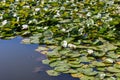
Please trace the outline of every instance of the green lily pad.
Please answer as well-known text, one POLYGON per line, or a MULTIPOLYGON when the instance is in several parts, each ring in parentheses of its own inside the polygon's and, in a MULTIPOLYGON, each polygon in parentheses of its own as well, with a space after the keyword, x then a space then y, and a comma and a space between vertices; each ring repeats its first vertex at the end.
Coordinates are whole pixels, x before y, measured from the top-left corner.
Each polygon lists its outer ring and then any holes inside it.
POLYGON ((70 64, 76 65, 80 65, 80 61, 76 61, 78 60, 74 61, 69 61, 70 64))
POLYGON ((119 74, 120 70, 120 69, 119 69, 112 67, 107 67, 106 70, 110 72, 118 72, 119 74))
POLYGON ((78 71, 73 69, 69 69, 71 70, 67 71, 67 73, 72 73, 70 74, 77 73, 78 73, 78 71))
POLYGON ((56 71, 52 70, 47 70, 46 73, 47 71, 48 75, 52 76, 56 76, 60 75, 60 73, 56 71))
POLYGON ((65 72, 69 70, 69 66, 67 66, 63 64, 63 66, 59 66, 55 67, 55 69, 53 70, 60 72, 65 72))
POLYGON ((85 56, 83 56, 79 58, 81 62, 90 62, 90 60, 85 56))
POLYGON ((52 52, 48 52, 47 55, 48 57, 52 57, 52 58, 56 57, 60 57, 60 56, 57 52, 53 51, 52 52))
POLYGON ((30 44, 31 43, 29 38, 25 38, 27 39, 23 39, 22 42, 22 43, 26 44, 30 44))
POLYGON ((50 60, 46 59, 47 60, 42 60, 42 63, 45 64, 49 64, 50 62, 50 60))
POLYGON ((105 53, 103 52, 94 52, 93 55, 97 57, 101 57, 105 55, 105 53))
POLYGON ((114 67, 120 69, 120 64, 114 64, 114 67))
POLYGON ((50 50, 48 48, 41 46, 40 46, 35 50, 39 52, 45 50, 46 51, 50 50))
POLYGON ((90 76, 98 74, 97 73, 95 70, 94 72, 92 68, 88 68, 83 70, 83 74, 90 76))
POLYGON ((74 53, 70 53, 66 55, 70 57, 73 58, 78 57, 82 54, 74 53))
POLYGON ((82 64, 69 64, 70 67, 74 68, 78 68, 82 66, 82 64))
POLYGON ((53 34, 53 32, 49 30, 46 31, 42 34, 46 37, 52 38, 53 34))
POLYGON ((110 58, 107 58, 102 62, 107 63, 113 63, 114 61, 114 60, 110 58))
POLYGON ((117 46, 115 46, 112 44, 106 41, 103 41, 104 43, 105 44, 98 47, 101 48, 102 51, 107 52, 108 51, 117 49, 117 46))
POLYGON ((116 53, 112 52, 108 52, 109 53, 105 56, 115 59, 117 59, 119 57, 116 53))
POLYGON ((106 80, 118 80, 114 77, 109 77, 111 78, 106 78, 106 80))
POLYGON ((97 70, 100 71, 106 71, 105 67, 97 67, 97 70))
POLYGON ((103 62, 93 61, 92 64, 94 66, 100 67, 104 67, 105 65, 103 62))
MULTIPOLYGON (((120 73, 117 73, 114 75, 120 78, 120 73)), ((118 80, 119 80, 119 79, 118 78, 118 80)))
POLYGON ((95 80, 94 76, 84 76, 79 79, 81 80, 95 80))

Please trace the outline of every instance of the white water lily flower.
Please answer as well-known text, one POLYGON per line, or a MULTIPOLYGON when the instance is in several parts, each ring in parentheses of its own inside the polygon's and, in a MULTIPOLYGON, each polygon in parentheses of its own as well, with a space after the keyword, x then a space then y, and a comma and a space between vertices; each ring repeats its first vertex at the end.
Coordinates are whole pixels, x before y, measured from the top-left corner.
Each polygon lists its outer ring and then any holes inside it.
POLYGON ((46 7, 42 9, 46 10, 44 11, 47 11, 49 9, 46 7))
POLYGON ((44 27, 44 30, 48 29, 48 27, 44 27))
POLYGON ((86 52, 90 53, 88 54, 92 54, 94 51, 90 49, 86 52))
POLYGON ((14 12, 13 17, 17 17, 17 14, 15 13, 14 12))
POLYGON ((6 25, 8 21, 6 20, 5 19, 2 23, 2 26, 6 25))
POLYGON ((62 43, 62 45, 65 49, 67 46, 67 41, 64 40, 62 43))
POLYGON ((3 18, 3 16, 0 16, 1 21, 3 18))
POLYGON ((23 31, 24 29, 28 29, 28 25, 27 24, 25 24, 23 25, 22 26, 23 31))
POLYGON ((29 20, 28 24, 30 24, 34 21, 31 20, 29 20))
POLYGON ((74 49, 76 49, 76 45, 72 44, 68 44, 68 47, 74 49))
POLYGON ((30 6, 28 5, 24 6, 22 7, 24 8, 30 8, 30 6))
POLYGON ((17 22, 19 22, 19 17, 17 17, 17 22))
POLYGON ((40 8, 35 8, 35 10, 36 12, 40 11, 40 8))
POLYGON ((99 13, 94 17, 99 18, 101 18, 103 16, 99 13))
POLYGON ((6 0, 3 0, 3 2, 6 2, 6 0))
POLYGON ((92 14, 93 13, 89 12, 85 15, 87 16, 91 16, 92 14))
POLYGON ((61 31, 64 32, 67 30, 64 28, 62 28, 61 31))
POLYGON ((100 75, 100 79, 105 79, 103 78, 107 75, 103 73, 101 74, 100 75))
POLYGON ((53 16, 55 17, 60 17, 60 14, 59 9, 56 14, 56 15, 53 16))

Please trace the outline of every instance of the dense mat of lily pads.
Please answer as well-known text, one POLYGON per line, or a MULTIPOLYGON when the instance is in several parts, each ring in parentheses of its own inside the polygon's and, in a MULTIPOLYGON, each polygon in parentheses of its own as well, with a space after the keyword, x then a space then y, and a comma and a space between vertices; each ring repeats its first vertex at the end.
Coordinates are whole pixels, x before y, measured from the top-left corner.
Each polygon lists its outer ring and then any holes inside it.
POLYGON ((0 3, 0 38, 5 39, 11 39, 18 35, 25 37, 25 39, 23 39, 23 43, 36 43, 44 45, 45 44, 46 46, 41 47, 41 46, 36 49, 36 51, 38 51, 46 55, 48 59, 44 60, 43 61, 44 64, 48 64, 49 65, 53 68, 52 70, 48 70, 47 73, 52 76, 56 76, 61 74, 62 73, 66 73, 71 74, 71 76, 78 78, 80 78, 80 80, 120 80, 120 24, 120 7, 119 5, 120 1, 118 0, 39 0, 2 0, 0 3))

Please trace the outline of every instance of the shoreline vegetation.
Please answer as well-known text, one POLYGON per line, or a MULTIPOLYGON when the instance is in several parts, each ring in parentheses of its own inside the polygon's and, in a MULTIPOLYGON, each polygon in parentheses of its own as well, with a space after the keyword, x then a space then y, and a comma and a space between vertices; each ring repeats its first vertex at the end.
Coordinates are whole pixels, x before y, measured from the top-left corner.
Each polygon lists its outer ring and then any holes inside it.
POLYGON ((54 69, 46 71, 50 76, 55 76, 59 75, 63 73, 69 74, 73 77, 78 78, 81 80, 119 80, 120 78, 120 1, 118 0, 59 0, 39 0, 41 1, 35 0, 2 0, 0 3, 0 38, 3 39, 11 39, 17 36, 21 36, 25 38, 21 41, 25 44, 33 44, 46 45, 44 46, 40 46, 35 50, 47 56, 47 59, 42 61, 43 63, 48 65, 54 69))

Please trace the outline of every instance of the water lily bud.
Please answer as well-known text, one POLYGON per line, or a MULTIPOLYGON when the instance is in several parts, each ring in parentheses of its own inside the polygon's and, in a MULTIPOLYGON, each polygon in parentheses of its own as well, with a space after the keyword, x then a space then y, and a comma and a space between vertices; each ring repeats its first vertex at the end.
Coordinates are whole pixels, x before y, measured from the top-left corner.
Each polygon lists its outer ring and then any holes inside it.
POLYGON ((5 19, 2 23, 3 26, 7 24, 8 21, 6 20, 5 19))
POLYGON ((90 54, 91 54, 95 51, 91 50, 86 51, 90 54))
POLYGON ((35 10, 36 12, 40 11, 40 8, 35 8, 35 10))
POLYGON ((65 49, 67 46, 67 41, 64 40, 62 43, 62 45, 65 49))
POLYGON ((28 29, 28 25, 27 24, 25 24, 23 25, 22 26, 23 31, 24 29, 28 29))

